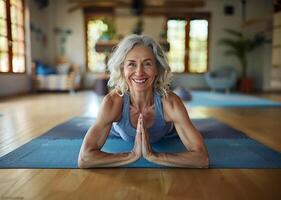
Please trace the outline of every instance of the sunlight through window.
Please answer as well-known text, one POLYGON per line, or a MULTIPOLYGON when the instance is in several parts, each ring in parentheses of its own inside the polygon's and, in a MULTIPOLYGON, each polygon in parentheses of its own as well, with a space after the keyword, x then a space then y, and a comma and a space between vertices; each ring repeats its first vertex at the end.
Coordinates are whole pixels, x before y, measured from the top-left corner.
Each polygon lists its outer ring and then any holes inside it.
POLYGON ((186 33, 185 32, 186 20, 169 20, 168 23, 167 39, 170 45, 170 50, 167 55, 168 59, 172 72, 184 72, 185 70, 185 37, 186 33))
POLYGON ((167 33, 167 39, 170 45, 170 50, 168 53, 168 59, 172 72, 176 72, 180 73, 185 71, 193 73, 203 73, 207 71, 208 55, 208 20, 202 19, 187 20, 177 19, 169 19, 167 25, 168 28, 167 33), (186 31, 190 31, 187 34, 186 31))
POLYGON ((191 20, 190 23, 190 28, 189 39, 190 37, 189 44, 189 71, 195 73, 199 73, 206 72, 207 70, 207 48, 208 28, 208 21, 206 20, 191 20))
POLYGON ((87 42, 88 63, 88 67, 90 71, 95 72, 104 72, 106 68, 105 62, 106 54, 104 53, 100 53, 95 50, 95 46, 102 34, 102 33, 108 29, 107 25, 100 19, 96 19, 94 20, 90 20, 88 23, 87 31, 88 30, 87 34, 88 38, 87 42))

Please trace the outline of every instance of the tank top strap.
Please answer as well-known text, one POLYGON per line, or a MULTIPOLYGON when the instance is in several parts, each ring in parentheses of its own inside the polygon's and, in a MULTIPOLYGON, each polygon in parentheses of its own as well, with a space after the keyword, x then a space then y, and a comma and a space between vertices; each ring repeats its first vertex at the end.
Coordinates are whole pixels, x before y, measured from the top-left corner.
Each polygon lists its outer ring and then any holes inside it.
POLYGON ((161 99, 161 95, 157 92, 155 92, 154 95, 155 109, 156 119, 157 119, 160 120, 158 119, 164 120, 163 107, 161 99))
POLYGON ((125 93, 123 96, 124 100, 123 98, 123 102, 122 117, 122 121, 126 121, 126 123, 129 119, 128 116, 129 118, 130 108, 130 99, 129 94, 125 93))

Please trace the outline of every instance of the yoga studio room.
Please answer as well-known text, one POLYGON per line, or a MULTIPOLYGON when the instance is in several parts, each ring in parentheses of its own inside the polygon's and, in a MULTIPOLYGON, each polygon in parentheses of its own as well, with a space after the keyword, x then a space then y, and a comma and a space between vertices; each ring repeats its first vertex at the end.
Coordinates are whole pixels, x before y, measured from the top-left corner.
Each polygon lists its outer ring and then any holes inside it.
POLYGON ((0 200, 195 200, 281 200, 281 0, 0 0, 0 200))

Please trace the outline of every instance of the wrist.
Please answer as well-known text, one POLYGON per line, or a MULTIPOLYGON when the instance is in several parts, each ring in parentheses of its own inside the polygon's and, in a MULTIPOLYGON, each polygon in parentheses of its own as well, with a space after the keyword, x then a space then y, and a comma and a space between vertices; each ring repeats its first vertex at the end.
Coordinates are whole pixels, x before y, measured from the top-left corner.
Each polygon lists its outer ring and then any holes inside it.
POLYGON ((131 159, 133 162, 137 160, 142 156, 140 155, 134 151, 131 151, 130 153, 129 151, 129 155, 131 159))
POLYGON ((150 151, 151 152, 147 152, 144 157, 145 157, 146 160, 153 162, 155 160, 156 156, 156 154, 150 151))

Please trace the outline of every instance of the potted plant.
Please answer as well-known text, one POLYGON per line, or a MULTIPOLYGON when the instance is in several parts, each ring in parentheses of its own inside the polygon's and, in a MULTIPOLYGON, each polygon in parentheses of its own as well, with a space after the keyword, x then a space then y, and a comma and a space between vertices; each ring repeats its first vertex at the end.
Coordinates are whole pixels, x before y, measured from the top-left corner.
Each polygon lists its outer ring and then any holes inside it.
POLYGON ((113 19, 107 18, 105 18, 101 21, 104 21, 102 22, 108 26, 106 28, 103 32, 100 38, 100 40, 105 41, 109 41, 113 40, 116 34, 116 31, 114 23, 112 20, 113 19))
POLYGON ((266 39, 263 32, 258 32, 260 33, 255 34, 253 38, 248 38, 244 36, 241 32, 235 30, 229 29, 225 29, 225 31, 231 36, 228 38, 223 38, 219 40, 219 44, 229 47, 230 48, 223 53, 227 56, 232 55, 232 56, 236 56, 240 62, 242 70, 242 76, 239 82, 240 82, 239 87, 240 90, 246 92, 250 92, 252 88, 253 84, 253 80, 248 75, 248 64, 247 57, 248 53, 252 51, 266 42, 266 39))

